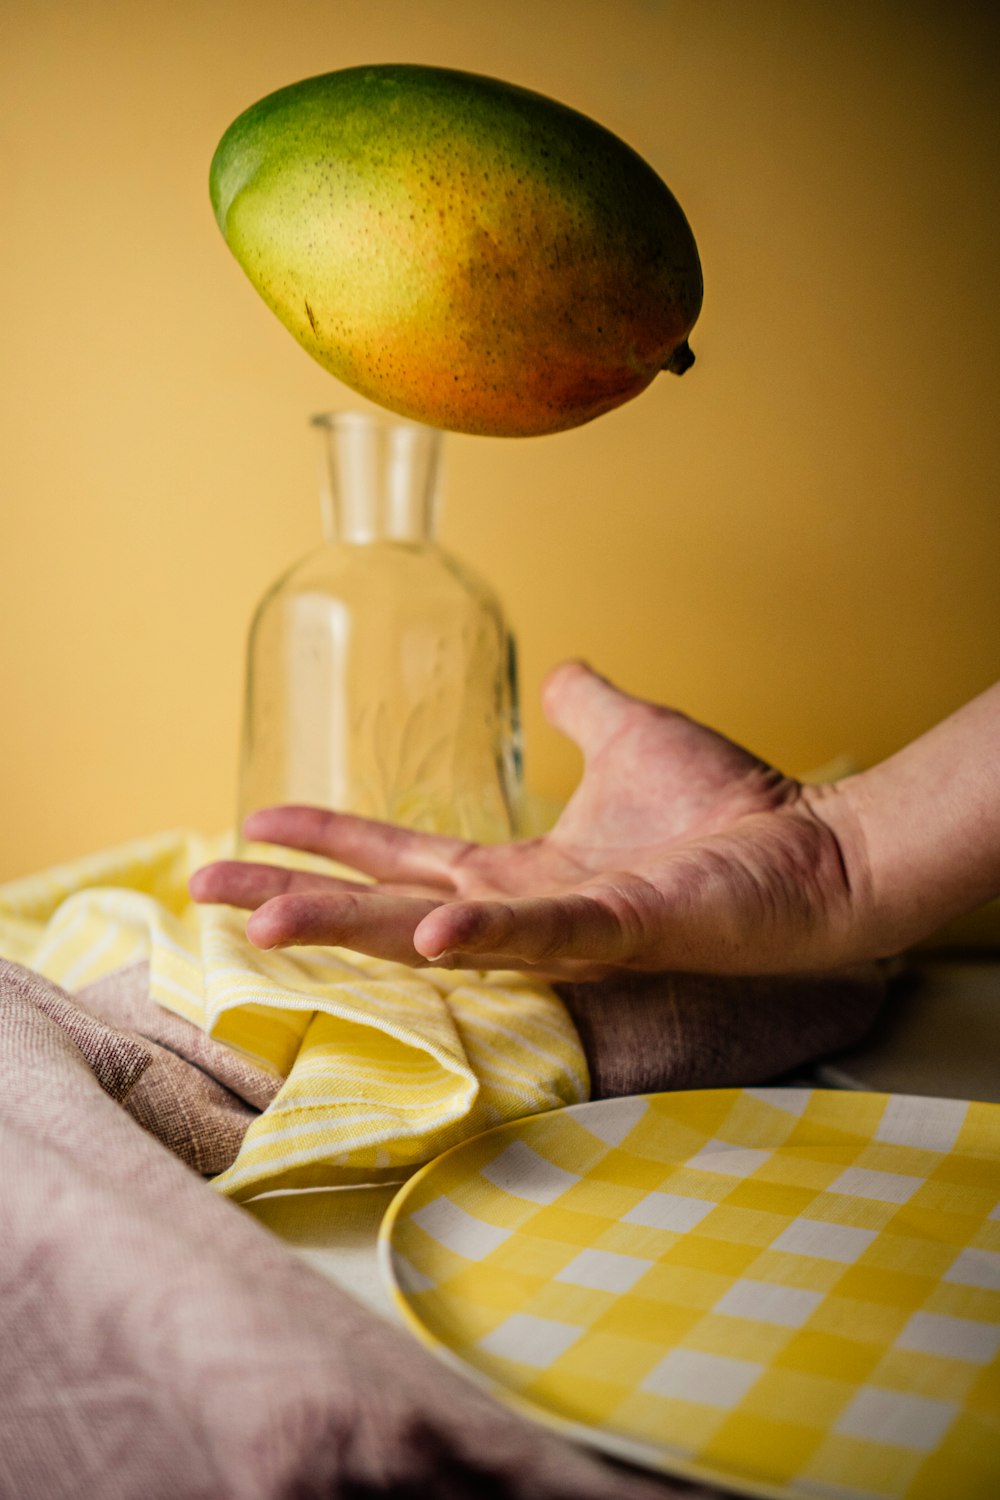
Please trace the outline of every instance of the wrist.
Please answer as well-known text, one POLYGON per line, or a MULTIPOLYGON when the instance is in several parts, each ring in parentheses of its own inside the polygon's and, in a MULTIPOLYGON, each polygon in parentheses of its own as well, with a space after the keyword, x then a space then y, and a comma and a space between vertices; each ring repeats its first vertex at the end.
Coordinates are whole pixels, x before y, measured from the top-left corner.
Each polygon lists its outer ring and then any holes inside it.
POLYGON ((832 929, 830 936, 834 962, 844 964, 888 956, 898 951, 884 920, 878 896, 879 883, 874 864, 866 812, 869 801, 863 772, 834 783, 810 784, 802 788, 802 802, 813 817, 825 827, 835 845, 845 898, 831 916, 832 929))
POLYGON ((815 810, 833 832, 842 850, 847 883, 851 889, 856 935, 868 957, 896 953, 1000 893, 1000 683, 893 756, 863 772, 827 787, 813 788, 815 810))

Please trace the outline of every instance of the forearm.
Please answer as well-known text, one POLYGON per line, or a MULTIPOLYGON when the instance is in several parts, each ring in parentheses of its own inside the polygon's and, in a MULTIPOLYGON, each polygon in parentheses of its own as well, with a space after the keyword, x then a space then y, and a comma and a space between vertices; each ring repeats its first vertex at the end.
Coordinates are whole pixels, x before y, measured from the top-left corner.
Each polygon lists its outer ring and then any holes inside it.
POLYGON ((867 950, 882 955, 899 951, 959 915, 1000 894, 1000 682, 886 761, 831 788, 816 809, 838 835, 857 904, 859 926, 867 950))

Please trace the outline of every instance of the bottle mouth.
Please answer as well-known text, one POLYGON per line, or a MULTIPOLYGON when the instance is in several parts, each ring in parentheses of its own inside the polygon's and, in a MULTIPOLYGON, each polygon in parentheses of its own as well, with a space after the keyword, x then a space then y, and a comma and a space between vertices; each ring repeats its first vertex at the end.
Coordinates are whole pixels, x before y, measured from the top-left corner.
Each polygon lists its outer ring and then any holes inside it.
POLYGON ((323 457, 321 500, 325 534, 328 541, 432 541, 436 516, 437 478, 442 431, 386 413, 350 410, 316 413, 309 420, 317 434, 323 457))
POLYGON ((310 426, 328 431, 357 431, 368 430, 381 432, 394 430, 435 433, 437 429, 388 412, 374 412, 347 410, 314 413, 309 419, 310 426))

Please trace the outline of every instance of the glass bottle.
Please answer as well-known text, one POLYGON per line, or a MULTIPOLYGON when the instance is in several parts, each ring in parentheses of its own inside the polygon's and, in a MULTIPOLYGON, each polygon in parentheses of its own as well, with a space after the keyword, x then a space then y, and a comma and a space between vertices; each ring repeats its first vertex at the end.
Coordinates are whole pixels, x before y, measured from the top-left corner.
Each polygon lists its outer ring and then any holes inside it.
POLYGON ((441 432, 390 417, 348 412, 314 417, 325 450, 324 545, 292 566, 262 598, 249 633, 239 798, 240 819, 256 808, 289 802, 329 807, 483 841, 501 840, 518 831, 521 769, 514 642, 493 591, 434 541, 441 432))

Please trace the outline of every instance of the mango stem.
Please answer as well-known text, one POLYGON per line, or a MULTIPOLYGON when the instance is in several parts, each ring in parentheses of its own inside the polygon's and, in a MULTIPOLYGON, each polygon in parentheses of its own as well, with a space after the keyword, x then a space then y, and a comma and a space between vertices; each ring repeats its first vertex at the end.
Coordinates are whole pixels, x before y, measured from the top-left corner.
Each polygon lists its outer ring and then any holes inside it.
POLYGON ((676 375, 681 375, 692 366, 695 361, 695 356, 688 343, 685 339, 674 350, 662 368, 676 375))

